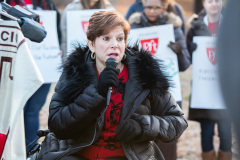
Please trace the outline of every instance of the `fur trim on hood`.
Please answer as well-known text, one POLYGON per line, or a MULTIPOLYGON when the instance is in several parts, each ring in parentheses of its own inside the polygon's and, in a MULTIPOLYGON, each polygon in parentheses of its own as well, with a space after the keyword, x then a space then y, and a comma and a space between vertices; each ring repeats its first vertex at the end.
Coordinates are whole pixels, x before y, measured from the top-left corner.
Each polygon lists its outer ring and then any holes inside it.
MULTIPOLYGON (((158 18, 163 19, 165 19, 163 23, 162 22, 161 20, 161 24, 158 25, 165 24, 173 24, 174 27, 181 27, 183 22, 182 22, 181 18, 177 15, 171 12, 169 13, 166 12, 158 18)), ((142 20, 143 17, 141 16, 145 16, 144 18, 147 20, 146 16, 142 13, 144 12, 137 12, 133 14, 132 14, 129 18, 128 20, 130 25, 135 24, 140 24, 142 20)))
POLYGON ((166 24, 173 24, 174 27, 181 27, 183 22, 182 22, 181 18, 177 15, 171 12, 167 14, 167 19, 166 24))
MULTIPOLYGON (((135 47, 133 48, 127 48, 125 52, 127 57, 123 62, 128 69, 129 75, 129 79, 134 79, 134 83, 140 86, 144 89, 149 89, 152 94, 161 94, 161 95, 165 94, 170 86, 170 83, 163 70, 163 68, 160 62, 152 57, 152 55, 147 51, 143 50, 139 50, 135 47)), ((95 63, 90 57, 91 52, 87 47, 83 47, 79 46, 73 53, 69 55, 62 67, 63 67, 63 73, 65 73, 64 79, 59 93, 63 93, 64 97, 62 98, 70 99, 74 99, 78 95, 88 86, 92 84, 97 86, 97 76, 96 72, 95 63)))
POLYGON ((129 18, 128 21, 130 25, 132 24, 136 24, 134 23, 139 24, 141 23, 141 12, 137 12, 133 13, 129 18))
POLYGON ((194 21, 195 20, 199 17, 198 15, 194 13, 191 17, 189 17, 186 23, 186 27, 187 25, 189 28, 193 25, 192 24, 194 21))

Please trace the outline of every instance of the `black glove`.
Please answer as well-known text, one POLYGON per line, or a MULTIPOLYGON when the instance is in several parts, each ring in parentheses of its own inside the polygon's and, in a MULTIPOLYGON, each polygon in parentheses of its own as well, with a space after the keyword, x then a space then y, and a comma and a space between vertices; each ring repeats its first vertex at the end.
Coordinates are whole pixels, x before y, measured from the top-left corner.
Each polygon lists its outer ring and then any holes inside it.
POLYGON ((107 97, 107 94, 109 87, 114 87, 116 88, 118 86, 119 82, 118 75, 120 71, 119 69, 116 69, 112 67, 106 67, 101 73, 99 76, 98 84, 97 89, 99 94, 104 97, 107 97))
POLYGON ((116 130, 115 131, 117 134, 116 139, 120 141, 127 142, 128 142, 134 139, 138 136, 142 134, 143 130, 139 123, 136 120, 130 119, 123 121, 120 123, 119 124, 116 130))
MULTIPOLYGON (((50 132, 51 133, 47 134, 44 140, 41 144, 41 148, 38 155, 37 156, 38 158, 36 159, 42 159, 40 160, 47 159, 56 159, 56 152, 59 151, 60 151, 60 141, 56 136, 54 133, 50 132)), ((63 140, 61 144, 65 144, 63 142, 63 140)), ((65 148, 66 150, 66 147, 65 148)))
POLYGON ((193 42, 192 42, 189 47, 191 48, 189 48, 191 53, 194 52, 197 48, 197 44, 193 42))
POLYGON ((180 43, 176 41, 177 42, 170 42, 168 45, 168 47, 172 49, 172 51, 176 53, 178 57, 179 56, 182 55, 182 47, 180 43))

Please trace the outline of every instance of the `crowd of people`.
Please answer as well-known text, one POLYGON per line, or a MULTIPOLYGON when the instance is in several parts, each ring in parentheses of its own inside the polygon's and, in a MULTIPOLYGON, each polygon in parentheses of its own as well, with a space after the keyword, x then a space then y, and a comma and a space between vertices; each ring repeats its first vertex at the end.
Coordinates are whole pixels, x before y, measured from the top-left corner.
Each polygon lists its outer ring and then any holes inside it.
MULTIPOLYGON (((183 115, 181 101, 176 102, 169 92, 170 82, 164 74, 162 67, 147 51, 127 47, 127 40, 130 29, 142 28, 169 24, 173 24, 175 42, 169 42, 168 47, 176 54, 177 58, 179 71, 183 72, 188 69, 192 62, 192 56, 197 48, 197 44, 193 42, 193 37, 200 36, 216 37, 223 18, 222 14, 223 0, 202 0, 203 8, 190 22, 191 26, 187 29, 182 7, 173 0, 136 0, 129 8, 125 17, 115 11, 104 11, 95 13, 90 17, 87 33, 88 45, 78 47, 67 57, 67 29, 66 20, 68 11, 94 9, 110 9, 114 10, 114 6, 107 0, 73 0, 64 10, 60 19, 59 13, 57 20, 59 42, 62 53, 63 62, 62 67, 62 74, 57 84, 50 104, 48 126, 51 131, 45 139, 39 154, 40 159, 80 160, 85 159, 111 159, 115 160, 132 159, 138 159, 177 160, 177 140, 188 126, 186 118, 199 122, 201 127, 202 160, 232 160, 232 143, 231 122, 225 113, 225 109, 197 109, 189 107, 189 115, 183 115), (215 123, 218 127, 218 135, 220 139, 220 149, 214 149, 213 140, 215 123), (48 150, 50 139, 65 141, 57 144, 54 149, 48 150), (114 58, 116 62, 116 67, 109 66, 104 63, 110 58, 114 58), (109 86, 113 88, 108 107, 106 103, 109 86)), ((34 144, 29 145, 36 137, 35 133, 39 127, 39 111, 45 102, 51 84, 44 84, 29 100, 24 109, 25 128, 27 153, 34 144)), ((8 4, 15 5, 30 6, 34 9, 49 10, 57 10, 51 0, 8 0, 8 4)))

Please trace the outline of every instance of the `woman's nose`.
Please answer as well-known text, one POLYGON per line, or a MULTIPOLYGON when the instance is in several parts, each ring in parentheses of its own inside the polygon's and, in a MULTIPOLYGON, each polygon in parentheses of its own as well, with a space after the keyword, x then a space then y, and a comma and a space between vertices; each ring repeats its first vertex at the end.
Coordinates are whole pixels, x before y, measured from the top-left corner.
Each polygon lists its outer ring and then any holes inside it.
POLYGON ((118 45, 117 40, 112 40, 111 47, 114 48, 118 47, 118 45))

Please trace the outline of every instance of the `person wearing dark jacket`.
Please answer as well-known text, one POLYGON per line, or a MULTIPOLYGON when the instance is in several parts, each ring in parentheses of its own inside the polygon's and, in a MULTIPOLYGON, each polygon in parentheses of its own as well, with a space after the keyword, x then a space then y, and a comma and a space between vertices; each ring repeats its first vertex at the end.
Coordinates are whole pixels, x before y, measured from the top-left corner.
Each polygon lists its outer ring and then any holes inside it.
MULTIPOLYGON (((146 0, 145 3, 145 8, 143 12, 134 14, 129 18, 129 22, 131 26, 131 30, 132 29, 147 27, 160 25, 169 24, 173 24, 174 27, 175 43, 170 43, 169 46, 176 54, 178 58, 178 63, 179 69, 180 71, 184 71, 189 67, 190 63, 190 57, 185 40, 184 34, 183 33, 180 28, 182 22, 180 18, 174 14, 165 12, 167 8, 163 9, 159 8, 160 9, 146 8, 152 6, 146 6, 152 1, 156 1, 160 8, 162 1, 165 2, 165 0, 146 0), (152 12, 152 10, 156 11, 153 16, 148 12, 152 12), (150 17, 154 17, 152 21, 150 17)), ((167 4, 164 5, 167 6, 167 4)))
POLYGON ((179 106, 168 91, 169 83, 158 61, 153 58, 151 54, 147 51, 134 48, 127 48, 127 38, 130 27, 126 20, 116 11, 101 11, 93 14, 90 19, 87 33, 88 43, 88 47, 78 47, 67 59, 63 67, 63 72, 53 94, 49 110, 49 118, 48 122, 51 133, 44 139, 43 146, 39 154, 39 159, 81 159, 142 160, 151 159, 160 160, 164 160, 163 156, 153 140, 158 139, 165 142, 170 142, 179 138, 188 125, 179 106), (115 58, 118 67, 106 66, 105 62, 110 58, 115 58), (113 87, 110 99, 110 103, 106 107, 107 96, 109 87, 113 87))
MULTIPOLYGON (((168 13, 169 12, 172 12, 179 16, 181 19, 183 23, 182 22, 181 28, 184 34, 185 32, 185 26, 184 22, 185 22, 183 14, 183 10, 181 6, 173 0, 169 0, 169 4, 167 8, 168 13)), ((136 12, 142 12, 144 10, 143 3, 146 0, 137 0, 133 3, 132 3, 128 10, 126 14, 126 19, 128 20, 132 14, 134 14, 136 12)))
MULTIPOLYGON (((189 108, 189 120, 194 120, 200 122, 201 130, 201 138, 202 156, 203 160, 231 160, 232 158, 231 148, 232 146, 231 122, 227 113, 226 109, 203 109, 189 108), (219 125, 218 126, 218 135, 220 139, 220 145, 219 150, 217 156, 213 144, 214 128, 215 124, 219 125)), ((218 30, 219 25, 221 25, 222 17, 221 13, 223 1, 221 0, 203 0, 204 10, 201 11, 197 18, 195 18, 189 31, 187 35, 187 43, 188 47, 191 57, 197 46, 193 41, 193 37, 198 36, 206 36, 213 37, 217 36, 218 30)))
MULTIPOLYGON (((190 63, 190 57, 185 40, 185 37, 180 27, 181 27, 182 23, 181 19, 173 13, 172 12, 168 13, 167 8, 169 1, 165 0, 145 0, 144 7, 144 11, 140 13, 136 13, 132 15, 129 19, 129 23, 130 23, 132 29, 136 28, 140 28, 154 26, 168 24, 173 24, 174 28, 175 42, 170 42, 169 47, 176 53, 178 60, 179 71, 184 71, 189 67, 190 63)), ((169 160, 176 160, 177 156, 177 148, 176 141, 174 142, 168 143, 164 143, 159 140, 156 141, 159 147, 163 152, 164 157, 169 160), (168 151, 170 150, 171 152, 168 151)), ((181 108, 181 101, 178 102, 180 106, 181 108)))

